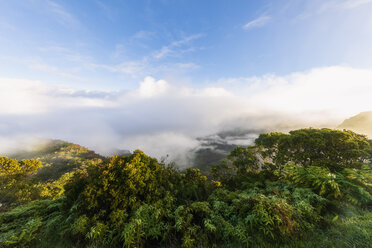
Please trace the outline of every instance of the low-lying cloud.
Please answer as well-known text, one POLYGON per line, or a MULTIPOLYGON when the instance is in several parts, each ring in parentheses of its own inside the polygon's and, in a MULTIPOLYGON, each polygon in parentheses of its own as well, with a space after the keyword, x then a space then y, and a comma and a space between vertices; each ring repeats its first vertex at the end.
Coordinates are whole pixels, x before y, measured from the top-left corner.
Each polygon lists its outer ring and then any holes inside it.
POLYGON ((175 82, 168 82, 148 77, 142 81, 137 89, 118 91, 100 91, 78 90, 63 86, 50 84, 43 82, 19 79, 0 79, 0 152, 4 153, 16 147, 19 143, 41 138, 61 139, 81 144, 104 154, 116 149, 141 149, 153 156, 161 157, 169 154, 173 160, 184 161, 188 151, 198 146, 197 137, 208 135, 227 130, 287 130, 293 128, 309 126, 317 127, 322 126, 335 127, 345 118, 363 111, 372 110, 372 71, 338 66, 313 69, 309 71, 294 73, 286 76, 266 75, 259 77, 222 79, 208 86, 200 87, 181 86, 175 82))

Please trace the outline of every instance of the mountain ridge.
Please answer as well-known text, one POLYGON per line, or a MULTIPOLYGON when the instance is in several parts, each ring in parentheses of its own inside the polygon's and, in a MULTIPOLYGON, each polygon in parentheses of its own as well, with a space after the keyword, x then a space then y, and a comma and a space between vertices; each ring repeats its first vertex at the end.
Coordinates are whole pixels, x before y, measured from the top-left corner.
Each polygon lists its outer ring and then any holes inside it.
POLYGON ((372 137, 372 111, 365 111, 344 120, 338 127, 338 128, 343 129, 349 129, 355 132, 360 133, 366 135, 371 139, 372 137))

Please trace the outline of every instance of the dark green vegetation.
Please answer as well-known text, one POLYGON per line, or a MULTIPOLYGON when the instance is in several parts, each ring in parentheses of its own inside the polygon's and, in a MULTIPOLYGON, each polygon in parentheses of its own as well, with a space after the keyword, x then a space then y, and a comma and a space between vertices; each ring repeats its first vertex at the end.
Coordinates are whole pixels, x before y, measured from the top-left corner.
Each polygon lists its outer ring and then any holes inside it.
POLYGON ((302 129, 286 133, 261 134, 253 146, 235 148, 223 162, 211 168, 208 178, 197 169, 178 170, 170 165, 165 165, 139 151, 127 156, 114 156, 101 162, 90 162, 60 179, 51 182, 65 189, 57 195, 43 195, 39 189, 45 183, 38 181, 37 176, 41 163, 34 160, 18 161, 2 157, 0 162, 1 184, 1 194, 14 196, 7 199, 6 206, 0 216, 0 247, 372 247, 372 184, 371 143, 366 137, 352 132, 327 129, 302 129))

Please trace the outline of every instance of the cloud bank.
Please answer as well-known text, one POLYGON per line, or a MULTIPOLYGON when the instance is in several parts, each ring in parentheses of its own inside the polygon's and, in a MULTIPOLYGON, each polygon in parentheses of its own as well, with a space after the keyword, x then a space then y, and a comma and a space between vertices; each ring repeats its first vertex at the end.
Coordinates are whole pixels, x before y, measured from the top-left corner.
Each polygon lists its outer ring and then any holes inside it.
POLYGON ((55 138, 77 143, 106 154, 115 149, 141 149, 151 155, 159 158, 168 154, 175 160, 184 160, 186 152, 198 146, 197 137, 208 135, 227 130, 287 130, 293 128, 310 126, 317 127, 324 126, 335 127, 346 118, 363 111, 372 110, 372 70, 336 66, 319 68, 304 72, 299 72, 284 76, 266 75, 259 77, 222 79, 213 83, 213 87, 192 87, 147 77, 140 83, 137 89, 118 91, 99 91, 79 90, 59 85, 52 85, 45 82, 0 78, 0 152, 4 153, 24 142, 41 138, 55 138))

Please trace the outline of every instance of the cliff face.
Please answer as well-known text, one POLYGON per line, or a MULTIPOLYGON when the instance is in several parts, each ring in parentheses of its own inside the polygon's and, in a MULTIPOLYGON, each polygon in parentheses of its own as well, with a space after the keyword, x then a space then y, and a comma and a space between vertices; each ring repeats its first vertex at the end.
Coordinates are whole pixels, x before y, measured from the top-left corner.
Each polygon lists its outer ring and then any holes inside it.
POLYGON ((369 112, 363 112, 357 115, 345 120, 342 124, 338 126, 338 128, 343 129, 348 129, 356 132, 359 133, 367 135, 371 140, 372 138, 372 111, 367 111, 369 112))

